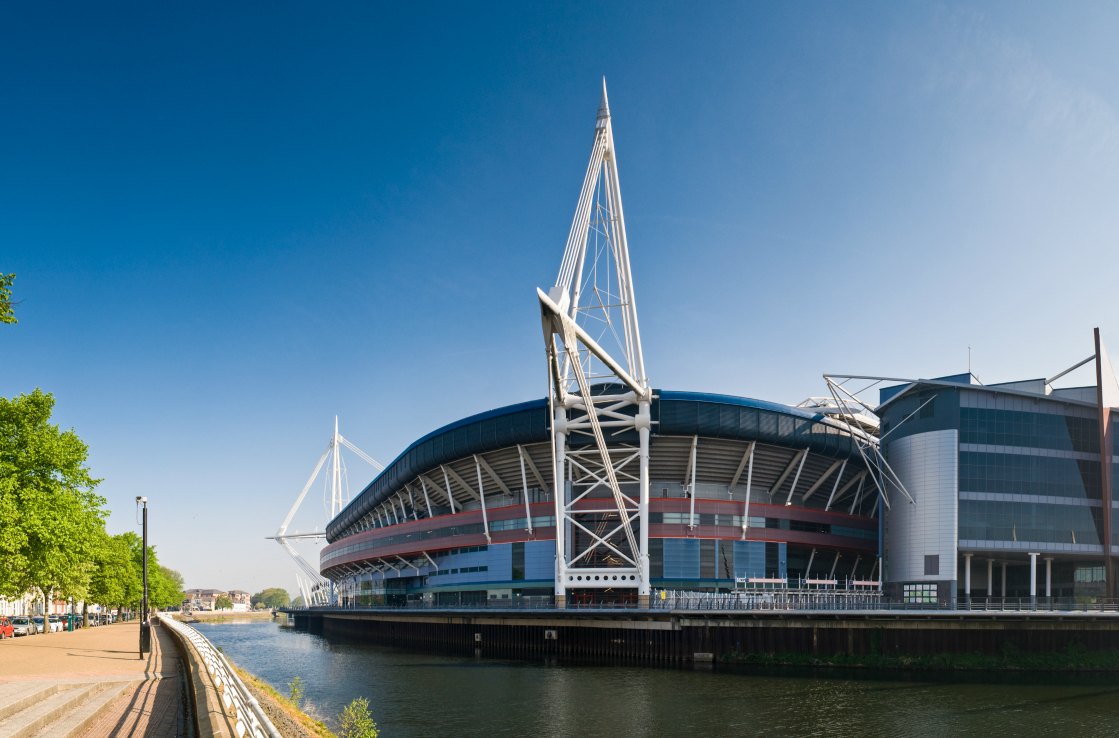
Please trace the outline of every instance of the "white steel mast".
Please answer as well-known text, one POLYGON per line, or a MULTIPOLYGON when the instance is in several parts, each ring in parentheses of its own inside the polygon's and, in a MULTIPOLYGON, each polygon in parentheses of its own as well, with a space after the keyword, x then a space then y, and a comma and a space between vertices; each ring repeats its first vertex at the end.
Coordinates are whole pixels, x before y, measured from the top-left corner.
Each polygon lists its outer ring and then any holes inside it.
POLYGON ((568 589, 637 589, 639 604, 648 604, 650 591, 648 551, 649 451, 652 393, 644 367, 605 78, 591 155, 556 282, 548 293, 538 290, 548 361, 556 511, 556 607, 566 607, 568 589), (619 439, 608 445, 607 434, 619 439))
POLYGON ((293 547, 291 540, 306 540, 325 539, 325 531, 306 533, 288 533, 288 528, 329 457, 331 461, 330 494, 330 514, 332 519, 349 503, 344 482, 345 465, 340 452, 344 445, 379 472, 384 469, 383 465, 371 457, 340 434, 338 420, 335 415, 333 433, 326 449, 320 457, 306 483, 272 539, 277 541, 298 566, 297 583, 307 606, 331 604, 331 583, 293 547))

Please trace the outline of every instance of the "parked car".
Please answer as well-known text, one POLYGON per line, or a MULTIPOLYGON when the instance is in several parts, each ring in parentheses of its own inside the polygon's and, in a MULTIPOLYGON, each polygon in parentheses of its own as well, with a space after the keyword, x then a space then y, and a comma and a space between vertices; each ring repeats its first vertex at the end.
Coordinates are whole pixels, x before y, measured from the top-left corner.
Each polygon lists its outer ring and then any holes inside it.
POLYGON ((46 625, 45 624, 45 618, 42 616, 34 616, 32 620, 37 633, 41 634, 45 632, 46 625))
POLYGON ((13 627, 14 635, 19 636, 24 636, 36 634, 36 628, 29 618, 21 616, 11 618, 11 622, 13 627))
POLYGON ((0 616, 0 640, 14 637, 14 629, 10 619, 4 616, 0 616))
POLYGON ((51 632, 62 632, 64 629, 64 623, 59 615, 50 615, 48 619, 51 632))

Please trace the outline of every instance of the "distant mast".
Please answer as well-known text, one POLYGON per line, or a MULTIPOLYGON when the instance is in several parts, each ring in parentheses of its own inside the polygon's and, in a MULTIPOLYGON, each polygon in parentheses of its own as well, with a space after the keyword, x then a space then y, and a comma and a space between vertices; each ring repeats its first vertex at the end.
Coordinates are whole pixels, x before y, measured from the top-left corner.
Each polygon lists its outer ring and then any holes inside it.
POLYGON ((297 584, 307 606, 331 604, 332 594, 331 582, 327 579, 295 549, 291 542, 295 540, 325 540, 325 531, 317 531, 306 533, 288 533, 288 528, 310 489, 322 470, 329 457, 331 461, 330 491, 331 505, 331 518, 335 518, 348 503, 348 496, 343 479, 345 475, 345 465, 341 455, 341 448, 346 447, 379 472, 385 467, 340 434, 337 414, 334 418, 333 433, 328 444, 303 488, 272 539, 277 541, 298 567, 297 584))

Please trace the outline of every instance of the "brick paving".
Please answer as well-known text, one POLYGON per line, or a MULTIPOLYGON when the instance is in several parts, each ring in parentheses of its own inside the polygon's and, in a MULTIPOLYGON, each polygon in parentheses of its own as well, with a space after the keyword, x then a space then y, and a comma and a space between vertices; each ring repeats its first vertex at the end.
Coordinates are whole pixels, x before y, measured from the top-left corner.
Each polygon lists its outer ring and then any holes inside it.
POLYGON ((183 695, 183 675, 178 648, 173 636, 158 626, 153 627, 152 650, 141 659, 139 655, 139 624, 132 622, 79 630, 71 633, 55 633, 0 641, 0 683, 14 681, 79 682, 136 680, 118 698, 109 704, 82 733, 90 738, 167 738, 187 735, 183 695))

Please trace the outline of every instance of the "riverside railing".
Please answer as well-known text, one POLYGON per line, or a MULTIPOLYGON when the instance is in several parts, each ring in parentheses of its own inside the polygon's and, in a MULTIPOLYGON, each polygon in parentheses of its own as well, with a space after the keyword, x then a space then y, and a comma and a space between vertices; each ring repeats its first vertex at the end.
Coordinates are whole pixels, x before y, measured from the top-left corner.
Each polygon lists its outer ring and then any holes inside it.
MULTIPOLYGON (((634 600, 567 601, 566 611, 738 611, 749 612, 878 611, 924 613, 930 612, 1047 613, 1119 614, 1119 600, 1106 598, 974 597, 953 602, 893 599, 875 590, 801 588, 736 589, 728 592, 702 592, 683 590, 654 590, 648 608, 639 607, 634 600)), ((410 611, 490 611, 495 610, 538 611, 557 611, 550 599, 500 599, 448 602, 414 601, 395 603, 347 603, 331 607, 317 607, 313 610, 410 611)), ((307 608, 285 608, 290 611, 298 612, 307 608)))
POLYGON ((188 640, 198 653, 219 692, 224 709, 233 713, 237 738, 248 735, 254 738, 283 738, 279 732, 270 721, 257 701, 235 672, 225 656, 194 628, 176 620, 171 615, 159 614, 161 624, 171 628, 188 640))

